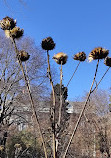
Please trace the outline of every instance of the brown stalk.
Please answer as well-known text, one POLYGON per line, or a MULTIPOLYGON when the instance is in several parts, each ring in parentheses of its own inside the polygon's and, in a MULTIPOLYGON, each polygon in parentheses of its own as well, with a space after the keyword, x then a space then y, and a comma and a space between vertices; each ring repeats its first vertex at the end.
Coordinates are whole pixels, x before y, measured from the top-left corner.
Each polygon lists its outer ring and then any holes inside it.
POLYGON ((93 81, 89 92, 85 103, 81 112, 78 119, 73 131, 73 132, 70 139, 65 151, 64 156, 63 154, 63 158, 65 158, 71 143, 73 138, 74 138, 75 135, 77 130, 82 117, 84 113, 85 109, 87 105, 87 103, 90 97, 91 93, 95 80, 97 73, 99 62, 99 58, 96 66, 96 69, 93 81))
POLYGON ((48 70, 48 75, 52 89, 53 101, 53 106, 51 107, 51 111, 52 125, 53 141, 53 158, 56 158, 57 157, 56 146, 56 137, 55 124, 55 94, 54 87, 52 79, 50 67, 50 63, 49 58, 50 58, 48 50, 47 51, 47 56, 48 70))
POLYGON ((61 118, 62 104, 62 95, 63 97, 62 90, 62 80, 63 76, 62 67, 62 62, 61 60, 61 64, 60 75, 60 101, 59 112, 59 116, 57 125, 60 127, 61 118))
POLYGON ((19 64, 23 74, 24 78, 27 88, 30 100, 33 113, 35 120, 35 121, 38 125, 38 127, 41 139, 43 146, 45 157, 45 158, 49 158, 47 156, 46 146, 45 148, 45 142, 43 137, 42 132, 38 118, 37 113, 35 109, 33 98, 31 93, 29 80, 25 73, 22 63, 18 55, 18 51, 15 40, 11 37, 12 41, 14 45, 15 50, 18 60, 19 64))

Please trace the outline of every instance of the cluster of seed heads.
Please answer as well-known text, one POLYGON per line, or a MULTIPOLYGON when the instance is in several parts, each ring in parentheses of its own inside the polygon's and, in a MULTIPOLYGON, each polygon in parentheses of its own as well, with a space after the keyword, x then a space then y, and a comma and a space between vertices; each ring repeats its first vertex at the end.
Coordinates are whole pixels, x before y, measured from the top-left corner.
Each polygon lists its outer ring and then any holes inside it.
MULTIPOLYGON (((23 36, 24 30, 19 28, 19 27, 16 26, 16 20, 14 20, 14 19, 7 16, 0 21, 0 25, 1 29, 5 31, 5 33, 6 37, 15 40, 13 39, 18 39, 23 36)), ((25 61, 29 59, 30 55, 26 52, 23 50, 19 51, 17 52, 19 52, 17 58, 18 56, 18 59, 22 60, 20 61, 25 61)))
MULTIPOLYGON (((105 65, 110 66, 111 66, 111 61, 109 57, 107 57, 109 53, 109 50, 105 49, 101 47, 96 47, 98 48, 93 49, 90 53, 88 57, 89 62, 90 61, 98 59, 105 59, 105 65)), ((46 37, 48 38, 43 39, 41 45, 41 47, 45 50, 50 51, 48 50, 53 50, 55 48, 55 44, 52 38, 50 37, 46 37)), ((62 52, 60 52, 53 56, 53 58, 57 64, 62 64, 62 65, 66 64, 68 58, 67 54, 66 54, 62 52)), ((81 51, 83 52, 80 52, 74 55, 73 58, 74 60, 78 60, 78 61, 82 62, 86 60, 86 56, 85 52, 81 51)))
MULTIPOLYGON (((24 30, 19 28, 19 27, 16 26, 16 20, 14 20, 14 19, 7 16, 1 20, 0 19, 0 24, 1 30, 2 28, 5 32, 6 37, 9 38, 17 39, 23 36, 24 30)), ((90 61, 98 59, 102 59, 106 58, 104 62, 106 66, 111 66, 111 61, 109 57, 107 57, 109 53, 109 50, 105 49, 101 47, 96 47, 98 48, 93 49, 90 53, 88 57, 89 62, 90 61)), ((43 49, 49 51, 49 50, 53 50, 55 48, 55 44, 52 38, 50 37, 48 37, 43 39, 41 45, 43 49)), ((57 62, 55 63, 64 65, 67 61, 68 57, 66 53, 60 52, 53 56, 53 59, 57 62)), ((85 61, 86 58, 86 54, 84 52, 80 52, 76 54, 75 54, 73 58, 74 60, 85 61)), ((21 61, 25 61, 29 59, 30 55, 26 52, 22 50, 23 51, 19 51, 19 57, 21 61)))
POLYGON ((5 32, 6 37, 9 38, 17 39, 21 37, 22 37, 22 36, 24 32, 24 30, 19 28, 20 27, 16 27, 16 20, 14 20, 14 19, 7 16, 0 21, 0 25, 1 29, 3 29, 5 32))

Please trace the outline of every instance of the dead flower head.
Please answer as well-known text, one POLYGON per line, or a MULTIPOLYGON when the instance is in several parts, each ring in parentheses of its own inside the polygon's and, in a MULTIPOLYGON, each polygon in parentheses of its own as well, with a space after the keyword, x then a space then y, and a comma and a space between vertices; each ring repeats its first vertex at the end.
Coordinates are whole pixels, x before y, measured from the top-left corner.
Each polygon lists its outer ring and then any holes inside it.
POLYGON ((110 57, 106 57, 104 61, 104 64, 107 66, 111 67, 111 58, 110 57))
POLYGON ((21 144, 15 144, 14 147, 17 148, 21 148, 21 144))
POLYGON ((9 31, 10 30, 5 30, 5 34, 7 38, 11 38, 11 36, 14 40, 16 38, 17 39, 21 37, 22 37, 22 36, 24 32, 24 30, 19 28, 20 27, 14 27, 13 29, 9 31))
POLYGON ((98 48, 93 49, 89 55, 88 59, 90 63, 92 60, 100 59, 103 59, 104 58, 109 54, 109 50, 105 49, 101 47, 96 47, 98 48))
POLYGON ((67 54, 66 54, 62 52, 59 52, 61 53, 56 53, 58 54, 54 55, 53 59, 55 60, 57 64, 61 64, 61 62, 63 66, 67 61, 67 57, 68 58, 67 54))
POLYGON ((55 48, 55 44, 52 38, 50 37, 46 37, 48 38, 43 39, 41 45, 44 50, 53 50, 55 48))
POLYGON ((0 151, 3 151, 4 149, 4 145, 0 145, 0 151))
POLYGON ((16 25, 16 20, 14 20, 14 19, 7 16, 1 20, 0 23, 1 29, 5 30, 9 30, 13 29, 16 25))
POLYGON ((76 54, 75 54, 73 58, 74 60, 85 61, 86 57, 86 54, 84 52, 80 52, 76 54))
POLYGON ((22 61, 27 61, 29 59, 30 55, 26 52, 24 50, 20 50, 22 51, 19 51, 19 59, 22 61))

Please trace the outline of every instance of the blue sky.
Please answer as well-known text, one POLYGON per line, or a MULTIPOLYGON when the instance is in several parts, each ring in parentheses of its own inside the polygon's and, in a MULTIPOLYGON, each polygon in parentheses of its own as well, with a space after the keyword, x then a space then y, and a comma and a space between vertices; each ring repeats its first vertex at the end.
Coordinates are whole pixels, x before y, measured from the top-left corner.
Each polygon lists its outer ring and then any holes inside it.
MULTIPOLYGON (((55 54, 62 51, 68 55, 68 60, 67 64, 63 66, 63 81, 64 85, 66 85, 78 63, 79 62, 72 60, 72 56, 80 51, 84 51, 88 55, 93 48, 100 46, 110 50, 109 56, 111 56, 111 0, 79 0, 23 0, 23 3, 26 3, 26 5, 21 4, 18 0, 7 0, 8 7, 3 0, 0 1, 0 20, 7 15, 17 20, 17 25, 22 28, 24 28, 24 35, 29 36, 35 40, 37 46, 40 46, 42 39, 50 35, 54 40, 56 44, 56 48, 50 53, 51 57, 55 54)), ((71 82, 68 89, 69 93, 68 99, 73 100, 77 98, 81 98, 84 94, 84 93, 89 91, 93 78, 95 70, 96 61, 89 63, 85 62, 80 64, 79 68, 75 76, 71 82)), ((108 90, 111 86, 111 69, 109 71, 99 87, 99 88, 108 90)), ((96 82, 99 80, 107 68, 103 63, 103 59, 100 63, 96 82)), ((59 74, 59 66, 53 61, 51 61, 51 66, 57 67, 56 70, 59 74)), ((59 83, 59 76, 57 81, 59 83)))

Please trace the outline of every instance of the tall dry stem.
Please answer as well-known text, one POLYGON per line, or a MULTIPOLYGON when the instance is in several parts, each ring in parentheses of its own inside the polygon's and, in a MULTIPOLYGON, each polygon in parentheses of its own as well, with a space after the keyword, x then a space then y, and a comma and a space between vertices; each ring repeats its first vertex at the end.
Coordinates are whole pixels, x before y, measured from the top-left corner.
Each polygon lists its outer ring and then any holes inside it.
POLYGON ((56 158, 57 157, 56 146, 56 133, 55 129, 56 131, 55 124, 55 94, 54 87, 51 74, 50 66, 50 62, 49 57, 50 59, 49 53, 47 50, 47 56, 48 70, 48 75, 52 89, 53 101, 53 106, 51 107, 51 111, 52 125, 52 133, 53 137, 52 135, 53 140, 52 144, 53 142, 53 158, 56 158))
POLYGON ((45 145, 45 143, 42 132, 38 118, 37 113, 35 109, 33 98, 31 92, 30 86, 29 79, 26 74, 23 67, 22 63, 18 55, 18 51, 15 40, 12 38, 11 37, 14 46, 16 55, 18 59, 19 64, 23 74, 24 78, 27 88, 30 100, 33 113, 34 118, 34 122, 32 123, 36 122, 38 126, 39 131, 41 140, 43 145, 44 152, 45 156, 45 158, 49 158, 47 156, 47 151, 45 145))
POLYGON ((63 99, 62 90, 62 81, 63 77, 62 66, 62 62, 61 60, 61 64, 60 75, 60 101, 59 112, 59 116, 57 125, 60 127, 61 119, 62 105, 62 100, 63 102, 62 97, 63 99))
POLYGON ((96 66, 96 69, 93 81, 89 92, 85 103, 81 112, 78 119, 73 131, 72 135, 71 136, 68 144, 66 148, 65 152, 63 156, 63 158, 65 158, 71 143, 75 135, 77 130, 82 117, 84 113, 85 109, 87 105, 87 103, 90 97, 93 86, 96 78, 98 68, 99 62, 99 58, 96 66))

